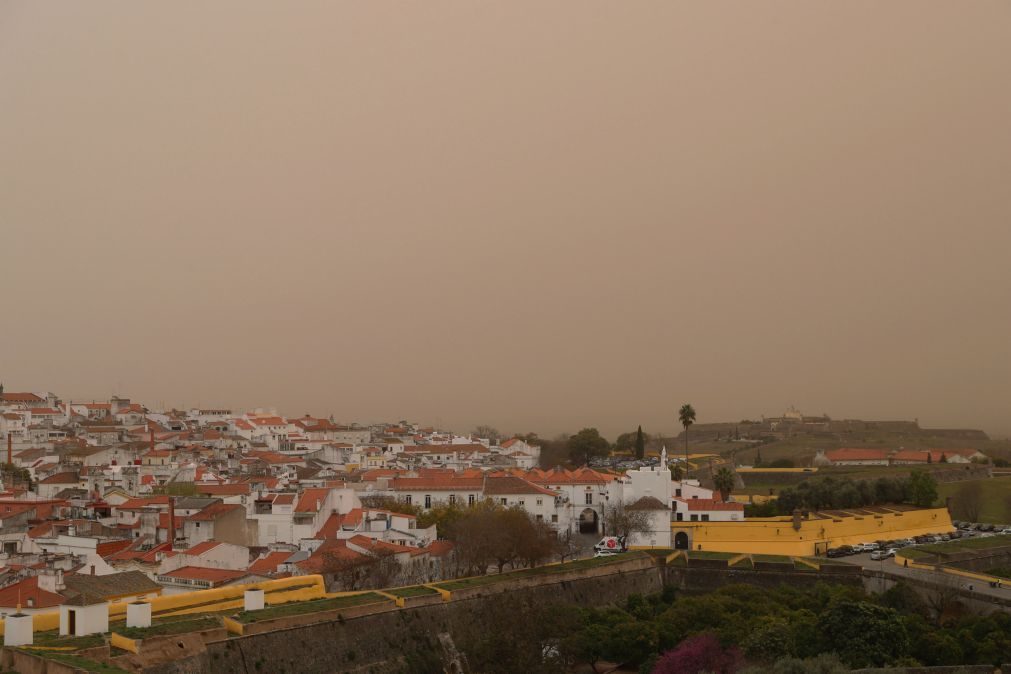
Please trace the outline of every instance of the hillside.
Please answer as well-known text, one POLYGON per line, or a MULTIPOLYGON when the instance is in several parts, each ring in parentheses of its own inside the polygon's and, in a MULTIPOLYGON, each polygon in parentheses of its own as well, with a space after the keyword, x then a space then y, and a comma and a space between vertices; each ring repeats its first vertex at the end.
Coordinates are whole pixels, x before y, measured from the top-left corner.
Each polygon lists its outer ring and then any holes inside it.
MULTIPOLYGON (((916 421, 893 421, 831 420, 824 416, 795 422, 776 419, 694 425, 689 432, 689 452, 718 454, 738 465, 753 465, 759 452, 764 466, 779 460, 788 460, 798 467, 809 466, 817 450, 828 450, 846 447, 926 449, 974 448, 995 459, 1011 460, 1011 440, 993 440, 983 431, 972 429, 939 429, 921 428, 916 421)), ((663 444, 677 453, 684 449, 684 431, 676 437, 656 438, 652 444, 658 447, 663 444)))

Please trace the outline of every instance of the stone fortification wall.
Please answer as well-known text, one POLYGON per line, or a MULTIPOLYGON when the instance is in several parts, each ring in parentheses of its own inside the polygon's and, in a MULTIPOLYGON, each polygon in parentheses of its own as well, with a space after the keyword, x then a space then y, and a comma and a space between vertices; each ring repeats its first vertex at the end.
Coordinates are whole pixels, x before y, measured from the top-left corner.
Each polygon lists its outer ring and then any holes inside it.
POLYGON ((527 619, 545 607, 567 604, 598 606, 622 602, 631 594, 653 594, 669 584, 686 591, 707 592, 735 582, 766 586, 810 584, 822 581, 856 584, 863 582, 857 568, 857 574, 834 576, 811 572, 784 573, 710 568, 688 568, 662 564, 662 560, 640 558, 624 564, 585 570, 578 575, 561 574, 557 577, 529 578, 453 591, 451 601, 433 601, 431 597, 398 610, 388 604, 356 607, 314 624, 286 627, 283 622, 272 621, 268 631, 207 643, 206 650, 181 659, 144 669, 150 674, 193 674, 211 672, 226 674, 274 672, 345 672, 454 671, 454 661, 467 671, 467 653, 478 643, 500 633, 496 626, 527 619))
POLYGON ((489 637, 489 626, 501 621, 524 620, 524 614, 535 607, 553 604, 604 605, 624 600, 631 593, 647 594, 661 591, 664 578, 658 568, 651 567, 546 584, 510 587, 506 593, 492 585, 454 593, 453 601, 375 613, 310 625, 261 633, 208 644, 206 652, 182 668, 183 663, 171 663, 146 670, 154 674, 179 674, 183 672, 247 673, 266 672, 356 672, 437 671, 447 663, 445 636, 466 655, 467 645, 489 637))

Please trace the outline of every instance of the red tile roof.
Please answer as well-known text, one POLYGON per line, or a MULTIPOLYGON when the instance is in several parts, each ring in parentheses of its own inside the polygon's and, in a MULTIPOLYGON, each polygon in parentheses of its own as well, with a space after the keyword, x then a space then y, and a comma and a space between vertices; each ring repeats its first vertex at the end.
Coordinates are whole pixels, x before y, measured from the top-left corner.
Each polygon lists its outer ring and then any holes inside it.
POLYGON ((887 449, 842 448, 835 450, 828 451, 824 454, 829 460, 834 462, 841 461, 854 461, 887 460, 889 452, 887 449))
POLYGON ((427 552, 420 548, 415 548, 373 539, 363 535, 356 535, 347 540, 347 542, 370 552, 388 552, 396 554, 404 553, 415 554, 427 552))
POLYGON ((23 608, 31 608, 36 609, 56 607, 65 602, 64 596, 38 588, 38 576, 31 576, 19 582, 0 589, 0 607, 16 607, 19 602, 23 608))
POLYGON ((446 540, 437 540, 432 542, 424 548, 431 556, 441 557, 451 552, 455 545, 452 541, 446 540))
POLYGON ((134 498, 129 499, 121 504, 114 507, 118 510, 137 510, 146 507, 168 506, 170 497, 166 495, 158 495, 158 496, 134 498))
POLYGON ((895 461, 913 461, 927 463, 929 454, 932 463, 941 463, 942 455, 948 460, 956 456, 969 459, 977 454, 976 450, 933 449, 931 450, 902 450, 895 453, 892 458, 895 461))
POLYGON ((3 401, 10 402, 42 402, 44 399, 34 393, 26 392, 5 392, 0 397, 3 401))
POLYGON ((80 480, 78 473, 68 472, 58 473, 48 477, 40 481, 39 484, 77 484, 80 480))
POLYGON ((336 513, 332 513, 320 528, 315 537, 317 539, 331 539, 336 538, 337 533, 347 527, 357 527, 361 522, 363 515, 363 509, 354 509, 343 515, 336 513))
POLYGON ((182 550, 178 550, 179 553, 194 556, 199 556, 219 546, 220 542, 212 540, 207 540, 187 549, 182 550))
POLYGON ((248 572, 259 575, 269 575, 277 572, 277 567, 290 557, 293 553, 285 551, 273 551, 249 565, 248 572))
POLYGON ((129 547, 133 541, 130 539, 121 539, 98 543, 96 551, 100 557, 105 558, 109 557, 129 547))
POLYGON ((321 507, 330 492, 329 488, 311 488, 303 491, 294 512, 317 512, 321 507))
POLYGON ((348 548, 346 540, 332 540, 327 540, 306 559, 294 563, 302 572, 317 573, 323 570, 325 566, 334 562, 351 561, 365 559, 365 555, 348 548))
POLYGON ((192 515, 187 519, 194 521, 213 521, 228 513, 238 510, 244 509, 242 505, 238 504, 233 504, 215 503, 192 515))
POLYGON ((488 476, 485 480, 483 493, 487 495, 517 495, 522 494, 545 495, 552 497, 556 496, 556 492, 546 489, 520 477, 512 476, 488 476))

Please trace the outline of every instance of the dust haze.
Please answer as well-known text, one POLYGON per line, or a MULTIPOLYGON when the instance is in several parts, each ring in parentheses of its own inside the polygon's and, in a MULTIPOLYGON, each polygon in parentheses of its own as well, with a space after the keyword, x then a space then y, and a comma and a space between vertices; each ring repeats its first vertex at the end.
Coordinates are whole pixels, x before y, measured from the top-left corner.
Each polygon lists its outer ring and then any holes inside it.
POLYGON ((625 430, 674 431, 677 406, 690 400, 703 422, 778 414, 791 403, 806 412, 1011 432, 1011 4, 1004 2, 638 2, 218 3, 30 2, 0 4, 0 281, 3 287, 0 376, 10 390, 51 390, 76 399, 122 394, 149 404, 255 406, 362 421, 408 418, 465 431, 479 423, 544 435, 594 424, 610 436, 625 430))

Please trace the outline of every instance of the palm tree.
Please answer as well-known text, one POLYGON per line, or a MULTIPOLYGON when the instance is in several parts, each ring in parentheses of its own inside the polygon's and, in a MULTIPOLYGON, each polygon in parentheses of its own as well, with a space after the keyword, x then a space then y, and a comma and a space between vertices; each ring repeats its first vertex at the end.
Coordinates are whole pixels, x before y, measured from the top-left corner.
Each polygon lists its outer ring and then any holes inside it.
POLYGON ((685 467, 687 473, 688 465, 688 428, 695 422, 696 416, 696 412, 690 404, 685 404, 680 408, 679 415, 679 419, 685 430, 685 446, 686 462, 685 467))
POLYGON ((728 501, 730 493, 735 485, 735 478, 733 473, 726 467, 721 467, 715 474, 713 478, 714 486, 721 496, 721 500, 728 501))

